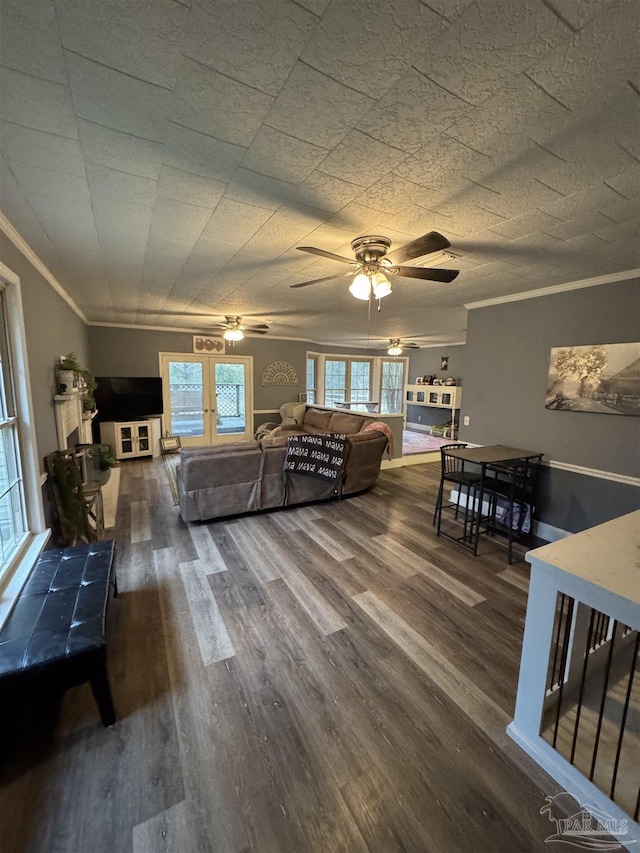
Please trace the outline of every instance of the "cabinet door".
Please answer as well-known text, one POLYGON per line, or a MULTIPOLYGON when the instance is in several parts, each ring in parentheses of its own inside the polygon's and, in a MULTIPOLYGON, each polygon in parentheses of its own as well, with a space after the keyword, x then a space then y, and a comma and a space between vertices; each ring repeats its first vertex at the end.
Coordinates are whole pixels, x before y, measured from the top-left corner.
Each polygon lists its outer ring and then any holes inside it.
POLYGON ((150 425, 146 423, 137 425, 137 452, 139 455, 149 453, 151 452, 150 433, 150 425))
POLYGON ((126 457, 135 455, 136 447, 135 437, 133 427, 132 425, 118 425, 118 432, 119 456, 122 457, 126 457))

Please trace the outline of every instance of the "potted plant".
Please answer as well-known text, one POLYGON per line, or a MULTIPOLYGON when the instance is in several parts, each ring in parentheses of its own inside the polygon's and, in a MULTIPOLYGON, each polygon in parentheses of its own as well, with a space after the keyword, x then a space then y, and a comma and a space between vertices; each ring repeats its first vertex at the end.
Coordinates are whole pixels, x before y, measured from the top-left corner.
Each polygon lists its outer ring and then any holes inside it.
POLYGON ((57 368, 57 375, 58 393, 68 395, 72 393, 74 386, 77 387, 82 396, 83 410, 87 412, 95 410, 95 401, 93 393, 97 386, 95 378, 91 372, 80 365, 75 354, 71 352, 61 358, 57 368))
POLYGON ((111 474, 111 469, 119 464, 117 459, 114 454, 113 449, 110 444, 101 444, 98 451, 99 467, 101 473, 100 478, 101 485, 105 485, 108 481, 111 474))

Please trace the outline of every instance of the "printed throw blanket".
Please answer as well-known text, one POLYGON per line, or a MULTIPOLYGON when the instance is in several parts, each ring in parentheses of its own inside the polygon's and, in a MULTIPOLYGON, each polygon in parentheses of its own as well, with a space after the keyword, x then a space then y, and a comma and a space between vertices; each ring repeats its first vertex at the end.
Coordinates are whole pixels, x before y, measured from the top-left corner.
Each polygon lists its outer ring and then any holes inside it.
POLYGON ((320 434, 316 435, 301 435, 287 437, 287 450, 284 463, 284 472, 298 473, 332 482, 336 481, 341 474, 343 470, 347 452, 347 443, 345 434, 320 434))

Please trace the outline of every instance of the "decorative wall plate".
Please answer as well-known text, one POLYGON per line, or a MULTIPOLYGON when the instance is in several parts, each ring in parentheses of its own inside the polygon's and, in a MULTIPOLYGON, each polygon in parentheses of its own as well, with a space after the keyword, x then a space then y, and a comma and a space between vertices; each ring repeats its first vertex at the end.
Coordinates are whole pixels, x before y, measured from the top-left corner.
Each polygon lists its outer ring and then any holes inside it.
POLYGON ((268 365, 263 372, 262 377, 262 386, 275 385, 289 385, 294 386, 299 385, 299 379, 298 374, 294 367, 290 363, 283 361, 275 361, 268 365))

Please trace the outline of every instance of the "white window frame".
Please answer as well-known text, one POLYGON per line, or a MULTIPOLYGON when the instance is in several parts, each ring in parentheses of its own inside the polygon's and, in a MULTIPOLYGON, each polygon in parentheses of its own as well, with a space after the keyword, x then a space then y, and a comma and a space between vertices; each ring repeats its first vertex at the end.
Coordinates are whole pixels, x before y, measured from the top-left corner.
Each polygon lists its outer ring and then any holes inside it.
MULTIPOLYGON (((375 365, 375 357, 368 356, 346 355, 335 354, 331 353, 324 356, 324 363, 331 362, 345 362, 345 401, 351 402, 351 366, 353 362, 364 363, 369 363, 369 398, 373 394, 376 386, 375 365)), ((322 387, 322 396, 326 401, 326 380, 322 387)))
MULTIPOLYGON (((326 402, 325 391, 325 365, 327 360, 352 361, 371 361, 371 393, 374 400, 376 392, 381 401, 382 391, 382 363, 386 361, 400 361, 404 363, 403 376, 403 388, 407 381, 409 360, 407 356, 394 359, 387 356, 359 356, 352 353, 348 354, 334 353, 324 353, 313 351, 307 351, 306 359, 313 358, 316 363, 316 401, 315 405, 334 408, 326 402)), ((397 414, 403 413, 406 409, 403 392, 403 404, 401 409, 397 414)))
POLYGON ((400 357, 384 356, 379 359, 379 381, 378 386, 379 392, 378 396, 382 404, 382 391, 383 365, 386 363, 403 362, 402 380, 400 390, 401 407, 398 413, 406 412, 406 402, 404 392, 404 385, 407 384, 408 374, 408 369, 409 361, 408 357, 400 357))
POLYGON ((41 492, 42 483, 39 469, 34 417, 30 391, 30 382, 22 301, 19 277, 0 261, 0 288, 4 293, 6 312, 5 316, 15 407, 15 425, 19 447, 19 455, 24 493, 25 533, 9 561, 4 565, 0 565, 0 629, 7 619, 16 600, 50 534, 46 526, 41 492))
POLYGON ((318 356, 317 354, 308 352, 305 361, 305 384, 307 396, 307 400, 310 404, 317 404, 318 394, 318 383, 319 369, 318 356), (314 365, 314 388, 309 388, 308 381, 309 374, 308 367, 308 361, 312 361, 314 365), (313 394, 313 403, 309 399, 309 394, 313 394))

